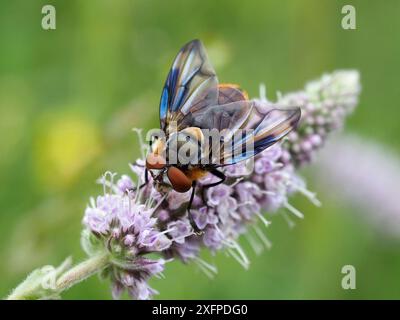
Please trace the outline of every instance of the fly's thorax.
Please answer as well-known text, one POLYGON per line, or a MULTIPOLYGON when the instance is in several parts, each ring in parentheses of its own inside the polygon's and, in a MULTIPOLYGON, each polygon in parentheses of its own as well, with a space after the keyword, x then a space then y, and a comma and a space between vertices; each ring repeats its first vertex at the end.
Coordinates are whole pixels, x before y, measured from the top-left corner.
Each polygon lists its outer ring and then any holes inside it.
POLYGON ((201 143, 205 142, 204 141, 204 135, 201 129, 197 127, 189 127, 184 129, 180 132, 189 134, 193 137, 198 141, 201 143))
POLYGON ((164 152, 165 148, 165 139, 159 138, 152 142, 151 148, 151 152, 157 155, 158 155, 162 156, 164 152))
POLYGON ((191 188, 194 181, 204 176, 208 172, 201 168, 201 161, 203 154, 204 135, 200 128, 194 127, 189 127, 168 136, 166 141, 161 139, 157 139, 153 141, 150 152, 146 158, 146 167, 149 171, 152 177, 157 190, 161 192, 166 192, 171 188, 178 192, 187 192, 191 188))
POLYGON ((203 157, 204 138, 203 134, 200 128, 194 127, 190 127, 182 130, 178 132, 173 133, 169 136, 165 146, 165 153, 168 165, 175 165, 179 166, 194 165, 201 163, 202 155, 203 157))

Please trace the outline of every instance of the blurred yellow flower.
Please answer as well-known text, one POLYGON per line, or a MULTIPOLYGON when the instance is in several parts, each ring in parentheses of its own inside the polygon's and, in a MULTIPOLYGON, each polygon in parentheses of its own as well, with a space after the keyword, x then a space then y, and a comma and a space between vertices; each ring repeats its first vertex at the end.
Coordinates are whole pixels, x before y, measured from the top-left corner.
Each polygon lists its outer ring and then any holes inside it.
POLYGON ((83 117, 79 114, 59 114, 48 116, 41 120, 38 132, 35 137, 34 145, 34 157, 35 167, 38 179, 45 188, 63 188, 71 184, 79 174, 100 152, 102 148, 99 130, 93 122, 83 117))

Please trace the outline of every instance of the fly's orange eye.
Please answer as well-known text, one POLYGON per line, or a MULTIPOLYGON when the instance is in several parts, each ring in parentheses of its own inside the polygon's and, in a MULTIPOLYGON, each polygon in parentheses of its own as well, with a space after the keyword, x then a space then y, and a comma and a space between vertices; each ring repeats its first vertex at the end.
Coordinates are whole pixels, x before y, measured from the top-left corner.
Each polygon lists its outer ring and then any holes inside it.
POLYGON ((187 192, 192 186, 192 181, 179 169, 175 167, 170 167, 169 169, 168 167, 167 175, 169 179, 174 190, 181 193, 187 192))
POLYGON ((151 153, 147 156, 146 161, 146 168, 150 170, 152 169, 156 169, 158 170, 162 169, 166 166, 166 162, 164 158, 162 156, 152 153, 151 153))

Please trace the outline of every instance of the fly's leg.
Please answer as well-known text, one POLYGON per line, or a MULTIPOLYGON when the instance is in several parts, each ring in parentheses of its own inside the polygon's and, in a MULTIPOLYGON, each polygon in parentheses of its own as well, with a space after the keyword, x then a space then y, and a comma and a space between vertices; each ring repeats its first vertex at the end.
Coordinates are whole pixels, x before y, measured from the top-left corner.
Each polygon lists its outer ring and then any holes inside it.
POLYGON ((194 220, 191 212, 191 208, 193 201, 195 193, 196 187, 196 181, 193 181, 192 184, 192 191, 189 202, 187 208, 188 217, 191 225, 196 235, 202 235, 204 232, 198 228, 194 220))
POLYGON ((216 182, 208 184, 202 186, 202 199, 205 204, 206 204, 205 195, 205 190, 211 187, 214 187, 222 183, 226 180, 226 177, 224 173, 217 170, 218 169, 214 169, 210 171, 210 173, 219 178, 220 178, 220 180, 216 182))

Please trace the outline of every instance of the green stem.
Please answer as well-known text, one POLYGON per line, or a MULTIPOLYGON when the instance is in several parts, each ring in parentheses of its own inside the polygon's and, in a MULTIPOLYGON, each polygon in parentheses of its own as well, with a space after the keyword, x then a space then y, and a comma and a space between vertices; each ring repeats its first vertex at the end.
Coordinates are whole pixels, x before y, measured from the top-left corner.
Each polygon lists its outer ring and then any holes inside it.
POLYGON ((82 281, 104 269, 109 264, 109 255, 106 253, 103 253, 90 257, 86 260, 70 268, 71 260, 67 259, 61 266, 56 269, 53 268, 53 274, 56 278, 55 283, 51 286, 48 285, 49 273, 44 271, 43 268, 34 271, 17 287, 13 291, 6 299, 9 300, 22 300, 47 299, 57 297, 62 292, 68 289, 74 285, 82 281))
POLYGON ((60 292, 68 289, 74 285, 84 280, 105 268, 109 262, 109 258, 108 254, 104 253, 92 257, 84 261, 73 267, 67 271, 59 277, 56 283, 56 291, 60 292))

